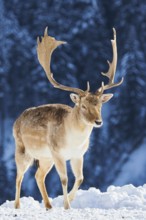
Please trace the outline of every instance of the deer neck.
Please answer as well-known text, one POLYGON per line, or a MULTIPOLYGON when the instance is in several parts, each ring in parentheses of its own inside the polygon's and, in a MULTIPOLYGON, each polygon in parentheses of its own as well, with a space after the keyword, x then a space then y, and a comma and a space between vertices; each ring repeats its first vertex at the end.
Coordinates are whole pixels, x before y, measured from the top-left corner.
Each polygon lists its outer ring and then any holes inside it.
POLYGON ((86 124, 82 118, 80 111, 80 108, 77 106, 75 106, 72 110, 70 116, 70 126, 75 129, 81 132, 81 133, 86 131, 90 131, 88 132, 91 133, 93 128, 93 126, 91 125, 86 124))

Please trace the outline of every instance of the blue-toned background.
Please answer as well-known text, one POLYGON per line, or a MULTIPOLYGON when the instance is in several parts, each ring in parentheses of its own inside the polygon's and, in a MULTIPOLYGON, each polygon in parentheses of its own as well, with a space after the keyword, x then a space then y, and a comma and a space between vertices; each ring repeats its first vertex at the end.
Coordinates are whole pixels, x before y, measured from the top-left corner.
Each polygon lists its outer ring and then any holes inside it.
MULTIPOLYGON (((110 184, 119 185, 123 185, 129 183, 136 185, 143 185, 146 181, 146 142, 145 138, 146 134, 146 1, 130 0, 66 0, 28 0, 24 1, 16 0, 0 0, 0 204, 7 199, 14 199, 15 189, 15 180, 16 172, 14 160, 14 155, 15 147, 12 135, 12 126, 15 120, 20 114, 26 108, 47 103, 62 103, 72 105, 69 96, 69 92, 61 91, 53 88, 38 62, 36 54, 36 39, 38 35, 42 35, 46 26, 48 26, 49 34, 59 40, 63 40, 69 43, 59 48, 54 52, 52 62, 52 69, 55 79, 61 83, 66 85, 79 87, 82 89, 86 89, 86 81, 90 80, 91 90, 94 91, 100 86, 102 80, 107 81, 100 74, 101 71, 107 71, 108 67, 106 60, 112 60, 112 52, 110 40, 113 36, 112 27, 115 27, 117 31, 118 63, 116 77, 116 82, 124 75, 124 82, 121 86, 110 91, 114 93, 114 97, 109 103, 104 105, 103 110, 103 117, 104 123, 103 127, 99 129, 95 129, 91 136, 90 147, 85 156, 84 173, 85 179, 81 188, 86 189, 90 187, 95 187, 105 190, 110 184)), ((36 168, 34 165, 25 176, 22 187, 22 196, 32 196, 36 199, 41 200, 41 197, 35 182, 34 176, 36 168)), ((46 182, 48 190, 50 196, 53 197, 61 193, 61 188, 58 176, 54 168, 47 178, 46 182)), ((73 183, 73 177, 69 168, 69 190, 73 183)))

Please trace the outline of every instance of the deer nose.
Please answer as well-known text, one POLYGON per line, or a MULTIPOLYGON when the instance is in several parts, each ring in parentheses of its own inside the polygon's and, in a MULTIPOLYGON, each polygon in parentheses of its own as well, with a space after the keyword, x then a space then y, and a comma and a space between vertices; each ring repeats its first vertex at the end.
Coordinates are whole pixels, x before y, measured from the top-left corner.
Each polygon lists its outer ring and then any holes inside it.
POLYGON ((97 126, 98 124, 100 127, 103 123, 101 120, 96 120, 95 122, 97 126))

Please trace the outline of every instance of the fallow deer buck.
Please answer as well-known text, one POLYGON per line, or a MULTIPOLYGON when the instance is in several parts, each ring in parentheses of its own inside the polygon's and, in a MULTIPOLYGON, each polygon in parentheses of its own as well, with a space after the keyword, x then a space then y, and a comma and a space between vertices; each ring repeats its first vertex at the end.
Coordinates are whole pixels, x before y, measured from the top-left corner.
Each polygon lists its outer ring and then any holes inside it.
POLYGON ((50 64, 52 52, 60 45, 66 42, 54 40, 56 39, 47 35, 47 27, 41 41, 38 39, 37 51, 38 59, 44 70, 51 84, 56 88, 74 93, 70 95, 71 100, 76 104, 73 108, 69 106, 61 104, 49 104, 31 108, 24 111, 14 124, 13 130, 16 146, 15 158, 17 169, 16 187, 15 208, 20 208, 20 193, 22 180, 25 173, 34 160, 38 160, 39 165, 35 176, 39 190, 40 190, 46 208, 49 209, 52 207, 49 200, 44 182, 47 174, 51 169, 54 164, 61 180, 64 197, 64 208, 66 209, 70 208, 70 202, 74 199, 76 191, 77 191, 83 180, 83 157, 88 148, 90 135, 92 131, 93 127, 99 127, 103 125, 101 113, 102 104, 108 101, 112 98, 113 94, 103 94, 104 90, 106 90, 118 86, 123 82, 123 77, 119 83, 114 82, 117 60, 116 32, 113 28, 114 38, 112 41, 113 57, 111 64, 108 60, 109 68, 108 73, 101 73, 105 76, 109 78, 109 83, 105 86, 103 82, 101 86, 94 94, 90 92, 90 87, 88 82, 86 92, 78 88, 74 88, 62 85, 55 81, 50 69, 50 64), (73 173, 75 177, 75 183, 70 193, 68 194, 67 189, 68 179, 67 174, 66 161, 70 160, 73 173))

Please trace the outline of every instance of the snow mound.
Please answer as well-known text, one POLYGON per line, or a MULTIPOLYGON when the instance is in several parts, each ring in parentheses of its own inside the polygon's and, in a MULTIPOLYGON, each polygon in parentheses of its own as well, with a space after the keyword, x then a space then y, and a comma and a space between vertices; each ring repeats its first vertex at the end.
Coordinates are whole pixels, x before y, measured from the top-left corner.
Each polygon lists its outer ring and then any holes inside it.
MULTIPOLYGON (((111 209, 117 209, 122 208, 133 209, 133 208, 146 210, 146 184, 142 187, 143 186, 137 187, 137 188, 132 185, 128 185, 121 187, 110 186, 107 190, 107 192, 103 192, 103 193, 99 190, 95 188, 89 188, 89 190, 78 190, 78 191, 75 198, 71 204, 72 209, 73 208, 78 208, 82 209, 87 208, 111 209)), ((53 200, 52 205, 55 207, 62 207, 63 205, 63 196, 59 196, 53 200)))
POLYGON ((46 219, 53 220, 70 220, 70 219, 74 220, 78 219, 79 220, 114 220, 112 219, 120 220, 124 219, 129 220, 127 219, 140 220, 146 220, 146 184, 143 186, 135 187, 132 185, 127 185, 120 187, 110 186, 107 190, 107 192, 102 192, 95 188, 91 188, 88 190, 78 190, 76 197, 71 204, 72 209, 68 210, 63 210, 63 196, 59 196, 51 201, 54 208, 48 211, 47 212, 44 206, 42 201, 42 204, 30 197, 26 198, 26 197, 21 198, 21 208, 18 210, 14 209, 14 201, 7 201, 0 206, 0 220, 9 220, 13 219, 20 220, 48 220, 46 219))
MULTIPOLYGON (((23 209, 27 209, 31 207, 31 206, 35 209, 36 209, 40 208, 40 204, 37 200, 36 202, 32 197, 25 197, 21 198, 21 208, 23 209)), ((8 200, 3 204, 2 203, 1 207, 10 208, 12 208, 13 210, 14 206, 14 201, 8 201, 8 200)))

